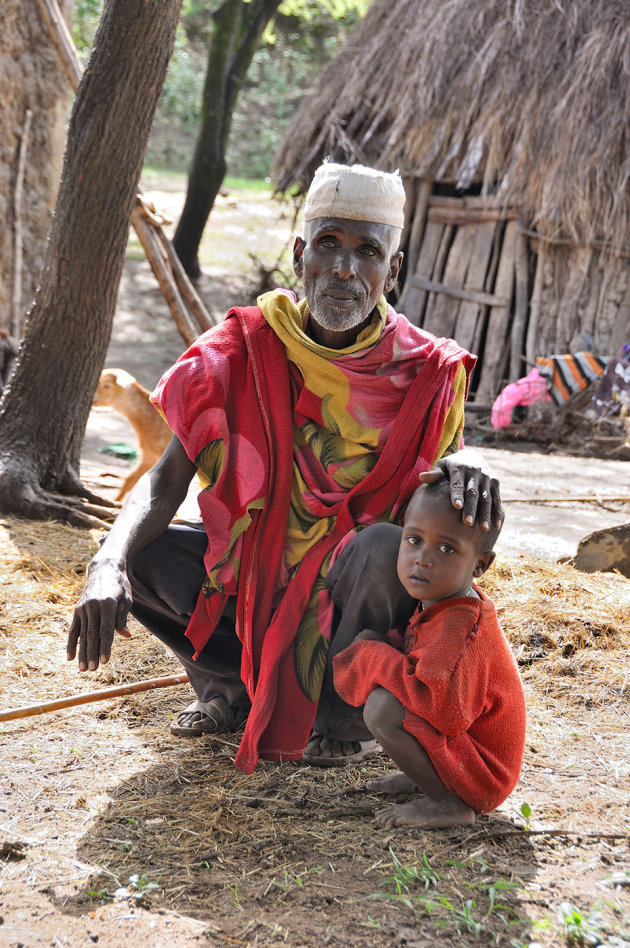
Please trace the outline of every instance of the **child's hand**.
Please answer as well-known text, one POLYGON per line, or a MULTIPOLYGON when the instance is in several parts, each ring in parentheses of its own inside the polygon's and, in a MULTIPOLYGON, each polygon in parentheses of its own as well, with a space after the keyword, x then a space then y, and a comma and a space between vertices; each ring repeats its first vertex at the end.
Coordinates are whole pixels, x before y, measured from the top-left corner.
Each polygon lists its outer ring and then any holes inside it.
POLYGON ((388 641, 386 634, 384 635, 371 629, 365 629, 357 635, 354 641, 356 642, 363 641, 381 641, 385 642, 388 641))

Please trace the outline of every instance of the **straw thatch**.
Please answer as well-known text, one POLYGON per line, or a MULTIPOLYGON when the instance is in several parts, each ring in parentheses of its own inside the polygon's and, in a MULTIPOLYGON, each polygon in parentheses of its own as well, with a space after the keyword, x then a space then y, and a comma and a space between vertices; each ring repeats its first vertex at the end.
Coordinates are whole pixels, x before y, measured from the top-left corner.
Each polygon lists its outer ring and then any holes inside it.
POLYGON ((617 246, 626 243, 629 209, 627 182, 630 171, 630 6, 620 0, 450 0, 376 0, 342 53, 323 73, 318 85, 303 103, 276 159, 276 177, 282 190, 295 182, 305 188, 317 164, 328 154, 343 162, 359 161, 389 168, 400 167, 402 174, 449 182, 460 188, 481 184, 482 193, 496 192, 504 203, 519 206, 536 230, 551 236, 562 232, 581 244, 602 236, 617 246))
POLYGON ((629 143, 626 132, 630 110, 630 7, 617 0, 469 0, 375 0, 357 31, 302 104, 277 156, 275 171, 279 189, 305 189, 317 164, 327 155, 343 163, 361 162, 388 169, 400 168, 407 192, 402 248, 405 258, 399 284, 391 300, 412 322, 437 336, 449 336, 479 357, 469 390, 477 411, 486 411, 505 383, 525 376, 538 357, 589 349, 604 356, 614 355, 630 333, 629 143))

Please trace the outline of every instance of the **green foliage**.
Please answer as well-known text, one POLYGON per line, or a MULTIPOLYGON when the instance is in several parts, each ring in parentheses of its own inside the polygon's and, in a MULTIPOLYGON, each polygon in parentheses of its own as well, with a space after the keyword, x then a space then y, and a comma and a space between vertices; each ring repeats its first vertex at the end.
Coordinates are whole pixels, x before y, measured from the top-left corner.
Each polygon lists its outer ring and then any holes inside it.
POLYGON ((106 887, 99 890, 92 889, 87 891, 88 896, 93 899, 105 903, 113 901, 113 896, 109 892, 106 887))
POLYGON ((531 807, 528 803, 524 801, 519 808, 519 812, 522 817, 524 821, 525 828, 529 830, 530 828, 530 819, 532 812, 531 807))
POLYGON ((116 900, 131 899, 136 905, 146 905, 148 897, 154 892, 160 888, 159 883, 150 881, 146 874, 133 874, 128 881, 128 886, 117 889, 115 893, 116 900))
POLYGON ((561 930, 567 944, 573 948, 586 948, 586 946, 609 945, 606 934, 609 929, 600 911, 595 908, 589 912, 583 912, 570 902, 561 902, 558 908, 558 918, 561 926, 561 930))
POLYGON ((315 81, 320 70, 335 56, 368 5, 367 0, 285 0, 273 22, 267 30, 250 68, 234 115, 231 137, 227 152, 228 167, 231 174, 247 177, 267 177, 270 173, 274 154, 303 97, 315 81))
POLYGON ((103 0, 75 0, 72 31, 73 39, 83 63, 87 62, 103 5, 103 0))
POLYGON ((426 890, 437 885, 439 877, 430 865, 425 853, 419 866, 405 866, 396 855, 391 847, 388 848, 390 853, 395 871, 394 875, 385 880, 383 886, 393 882, 398 895, 403 891, 409 892, 410 888, 420 885, 426 890))
MULTIPOLYGON (((268 27, 245 80, 234 115, 230 141, 227 152, 228 170, 231 175, 249 179, 269 177, 275 151, 303 96, 314 82, 318 73, 337 52, 368 7, 371 0, 284 0, 274 20, 268 27)), ((149 164, 176 171, 187 171, 193 153, 201 114, 201 99, 206 67, 208 43, 212 33, 212 17, 222 0, 184 0, 173 54, 157 109, 147 155, 149 164)), ((87 63, 104 0, 75 0, 73 38, 83 61, 87 63)))
MULTIPOLYGON (((503 942, 505 930, 515 925, 528 925, 527 921, 520 917, 514 906, 507 900, 506 896, 523 890, 521 883, 499 878, 493 880, 484 861, 479 859, 479 879, 473 882, 467 881, 462 883, 473 892, 475 897, 465 898, 461 895, 456 899, 443 894, 438 890, 449 881, 440 877, 424 853, 419 864, 404 865, 390 847, 394 873, 382 882, 382 887, 393 887, 393 891, 386 893, 375 893, 370 897, 388 899, 402 905, 418 916, 431 916, 437 928, 453 929, 461 936, 484 937, 497 944, 503 942)), ((459 872, 465 868, 464 864, 450 861, 446 864, 459 872)), ((454 872, 449 872, 450 879, 456 883, 455 890, 462 884, 454 872)))
POLYGON ((174 122, 176 126, 186 128, 195 128, 199 121, 200 113, 201 95, 205 65, 205 58, 189 42, 184 28, 180 23, 175 36, 175 45, 158 105, 155 122, 174 122))

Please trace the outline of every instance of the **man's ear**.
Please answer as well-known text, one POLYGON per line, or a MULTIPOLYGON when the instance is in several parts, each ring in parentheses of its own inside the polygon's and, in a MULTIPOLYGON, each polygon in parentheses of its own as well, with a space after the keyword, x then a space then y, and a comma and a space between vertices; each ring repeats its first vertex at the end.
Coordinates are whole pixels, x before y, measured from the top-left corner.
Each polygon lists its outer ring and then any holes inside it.
POLYGON ((491 565, 494 561, 496 556, 495 551, 483 553, 477 557, 476 563, 473 573, 473 578, 479 578, 491 565))
POLYGON ((385 293, 389 293, 393 289, 396 284, 398 276, 402 263, 404 255, 402 251, 398 251, 390 260, 389 274, 385 283, 384 290, 385 293))
POLYGON ((297 277, 301 279, 303 272, 303 266, 302 257, 306 244, 305 240, 301 237, 297 236, 295 239, 293 251, 293 263, 294 271, 297 277))

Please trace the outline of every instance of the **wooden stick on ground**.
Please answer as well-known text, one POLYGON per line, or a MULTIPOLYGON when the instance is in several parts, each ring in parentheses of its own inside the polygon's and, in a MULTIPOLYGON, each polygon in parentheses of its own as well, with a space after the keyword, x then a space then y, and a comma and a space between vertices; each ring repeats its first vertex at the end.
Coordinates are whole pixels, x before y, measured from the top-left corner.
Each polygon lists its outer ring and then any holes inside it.
POLYGON ((572 503, 594 503, 601 504, 605 502, 610 503, 623 503, 630 502, 630 495, 610 497, 591 496, 570 496, 507 498, 502 499, 503 503, 572 503))
POLYGON ((0 722, 49 713, 66 708, 150 690, 182 684, 189 681, 187 674, 181 674, 140 681, 81 694, 77 694, 35 705, 0 711, 0 722))

